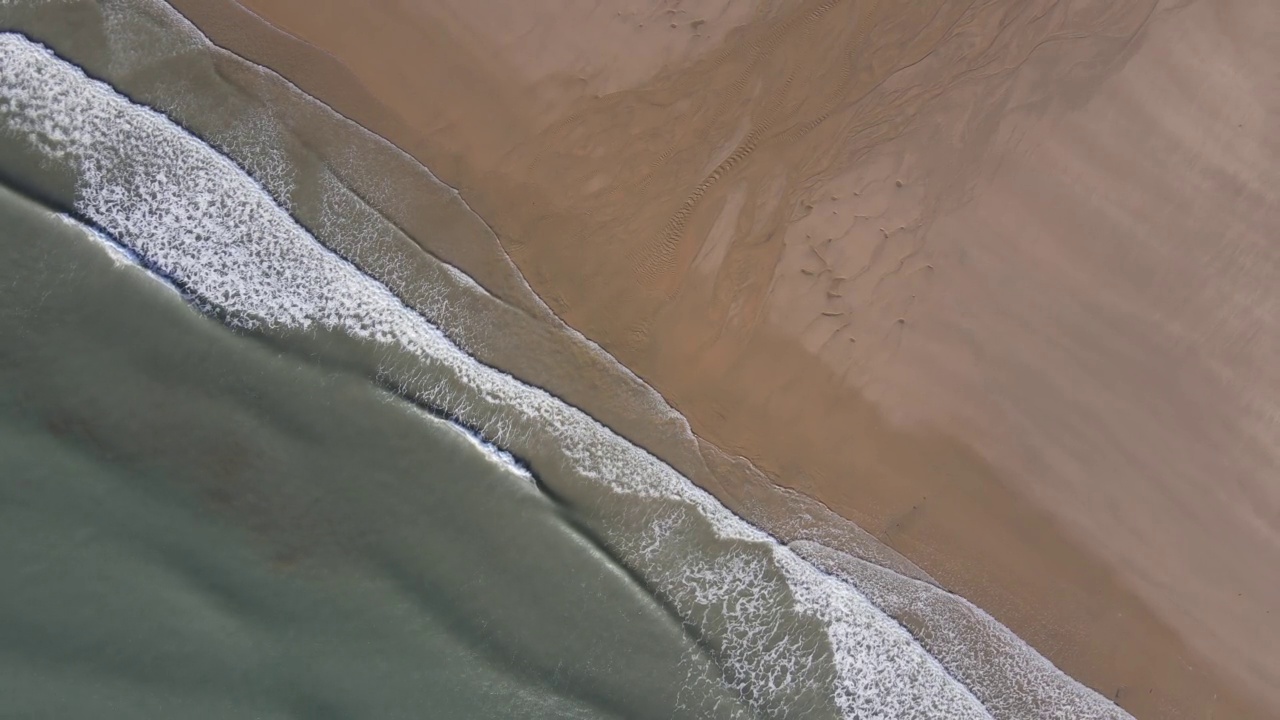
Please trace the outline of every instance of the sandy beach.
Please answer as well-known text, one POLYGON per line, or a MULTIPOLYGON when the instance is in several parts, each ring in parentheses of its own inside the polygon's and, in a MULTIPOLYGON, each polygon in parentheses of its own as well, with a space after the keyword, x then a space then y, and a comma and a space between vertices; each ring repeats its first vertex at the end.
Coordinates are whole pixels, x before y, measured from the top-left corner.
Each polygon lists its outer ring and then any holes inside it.
MULTIPOLYGON (((276 71, 417 158, 458 191, 496 233, 504 249, 550 308, 661 392, 706 444, 708 465, 740 455, 776 484, 808 495, 869 531, 946 587, 984 608, 1064 670, 1140 718, 1267 718, 1280 709, 1280 490, 1280 292, 1273 279, 1280 267, 1280 76, 1280 7, 1262 0, 1217 0, 1063 3, 1052 0, 789 2, 566 0, 543 3, 308 0, 170 0, 218 44, 276 71)), ((500 297, 508 280, 479 262, 467 272, 500 297)), ((733 507, 747 491, 711 478, 702 482, 733 507)))

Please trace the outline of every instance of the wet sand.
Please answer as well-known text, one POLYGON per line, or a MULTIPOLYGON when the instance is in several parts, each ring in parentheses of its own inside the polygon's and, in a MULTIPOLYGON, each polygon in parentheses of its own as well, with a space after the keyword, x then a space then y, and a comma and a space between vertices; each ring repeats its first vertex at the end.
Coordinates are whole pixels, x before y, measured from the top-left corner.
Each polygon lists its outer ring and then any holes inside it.
MULTIPOLYGON (((383 1, 353 12, 341 1, 254 0, 247 4, 173 2, 227 48, 264 63, 423 161, 480 213, 544 301, 661 391, 709 445, 747 458, 776 482, 800 490, 863 526, 952 589, 990 612, 1064 669, 1140 717, 1269 717, 1280 707, 1280 585, 1269 571, 1280 555, 1276 428, 1280 332, 1266 324, 1279 298, 1270 281, 1280 257, 1264 240, 1279 235, 1276 117, 1279 10, 1259 1, 1102 3, 1064 7, 1052 2, 761 4, 748 15, 724 2, 641 11, 639 3, 523 5, 439 3, 429 10, 383 1)), ((732 504, 741 487, 711 487, 732 504)))

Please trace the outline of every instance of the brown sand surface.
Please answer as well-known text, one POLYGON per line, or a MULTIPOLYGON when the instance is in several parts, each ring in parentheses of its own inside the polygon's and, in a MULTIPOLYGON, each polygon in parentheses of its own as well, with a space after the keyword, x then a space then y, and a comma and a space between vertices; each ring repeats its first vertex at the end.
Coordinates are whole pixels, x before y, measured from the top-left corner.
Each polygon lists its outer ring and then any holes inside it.
POLYGON ((270 66, 425 162, 489 222, 531 285, 555 311, 646 379, 686 416, 701 438, 856 521, 951 588, 983 607, 1063 668, 1142 718, 1280 716, 1280 387, 1280 131, 1280 6, 1266 0, 1092 2, 1045 0, 586 2, 250 0, 256 18, 229 1, 173 0, 216 41, 270 66))

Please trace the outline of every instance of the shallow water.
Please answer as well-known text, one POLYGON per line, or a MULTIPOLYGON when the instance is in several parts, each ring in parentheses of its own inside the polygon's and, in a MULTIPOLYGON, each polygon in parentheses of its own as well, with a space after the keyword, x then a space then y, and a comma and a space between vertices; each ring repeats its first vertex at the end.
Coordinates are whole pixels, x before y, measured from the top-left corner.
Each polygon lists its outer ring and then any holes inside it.
MULTIPOLYGON (((4 618, 24 640, 4 658, 31 715, 62 714, 55 702, 104 703, 124 716, 184 714, 396 717, 988 717, 953 660, 946 667, 849 582, 824 574, 734 515, 667 466, 576 410, 463 353, 501 325, 478 304, 484 293, 453 272, 413 275, 417 296, 407 297, 394 240, 324 177, 232 102, 192 119, 239 156, 253 178, 208 145, 21 35, 0 35, 0 166, 8 183, 28 197, 5 194, 4 275, 5 463, 14 462, 5 503, 21 515, 3 561, 35 574, 29 591, 5 599, 4 618), (459 425, 518 454, 538 481, 460 432, 459 425), (297 221, 308 218, 329 230, 324 245, 297 221), (102 232, 98 237, 55 213, 58 208, 102 232), (71 677, 77 692, 49 695, 71 677)), ((153 61, 112 51, 102 32, 128 38, 161 21, 150 3, 68 3, 9 18, 62 40, 59 49, 139 90, 161 70, 153 61)), ((1035 676, 1051 700, 1041 717, 1076 702, 1072 717, 1119 717, 1114 707, 1057 675, 1035 676)), ((168 29, 165 72, 199 78, 201 38, 168 29)))

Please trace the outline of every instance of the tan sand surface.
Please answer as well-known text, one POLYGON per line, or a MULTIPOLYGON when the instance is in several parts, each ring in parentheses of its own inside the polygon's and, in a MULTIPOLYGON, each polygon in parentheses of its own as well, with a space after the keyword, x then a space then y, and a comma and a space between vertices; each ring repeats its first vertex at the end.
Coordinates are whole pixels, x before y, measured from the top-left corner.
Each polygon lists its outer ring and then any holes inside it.
POLYGON ((1280 717, 1280 228, 1280 5, 1266 0, 687 1, 245 0, 256 17, 229 0, 172 0, 215 40, 278 71, 423 161, 486 218, 533 287, 557 313, 635 370, 686 415, 698 436, 859 523, 949 587, 986 609, 1067 671, 1143 718, 1280 717))

